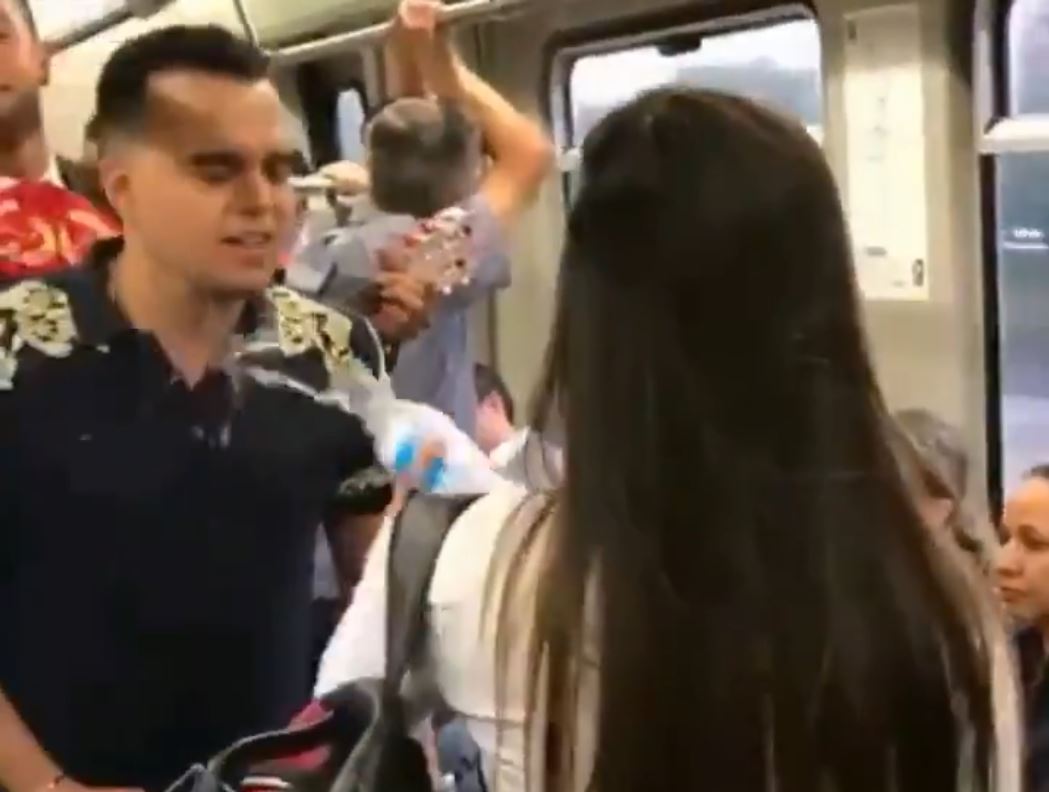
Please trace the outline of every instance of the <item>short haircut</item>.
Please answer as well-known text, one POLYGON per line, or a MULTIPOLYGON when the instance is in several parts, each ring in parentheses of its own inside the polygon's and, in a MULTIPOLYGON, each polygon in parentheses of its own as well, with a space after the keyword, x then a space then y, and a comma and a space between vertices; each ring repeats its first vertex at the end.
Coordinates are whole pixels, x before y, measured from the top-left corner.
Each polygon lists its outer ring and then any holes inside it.
POLYGON ((1049 483, 1049 463, 1043 463, 1030 468, 1023 476, 1024 480, 1038 479, 1049 483))
POLYGON ((152 77, 161 73, 177 71, 193 71, 240 80, 248 83, 268 78, 270 62, 268 56, 259 48, 219 26, 179 26, 161 28, 128 41, 115 51, 103 68, 98 84, 96 101, 95 132, 103 143, 112 133, 133 133, 141 130, 148 117, 149 84, 152 77))
POLYGON ((443 99, 402 98, 383 107, 368 124, 367 137, 372 199, 380 210, 423 218, 462 201, 473 192, 481 154, 481 136, 479 128, 455 102, 443 99))
POLYGON ((475 386, 478 403, 483 401, 493 394, 498 395, 503 403, 507 418, 511 424, 515 422, 516 409, 514 400, 504 380, 493 368, 483 364, 475 364, 475 386))
POLYGON ((90 143, 97 144, 101 139, 100 125, 98 114, 93 114, 85 126, 84 131, 85 140, 90 143))

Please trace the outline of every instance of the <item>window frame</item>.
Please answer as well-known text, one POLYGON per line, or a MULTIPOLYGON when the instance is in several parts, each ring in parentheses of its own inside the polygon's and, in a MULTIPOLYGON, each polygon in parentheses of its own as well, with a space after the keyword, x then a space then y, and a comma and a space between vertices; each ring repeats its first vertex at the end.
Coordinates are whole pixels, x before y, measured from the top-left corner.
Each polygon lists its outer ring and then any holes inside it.
POLYGON ((1003 351, 1001 283, 1001 249, 999 203, 999 157, 1012 154, 1049 154, 1049 113, 1014 114, 1010 102, 1010 15, 1017 0, 977 0, 974 21, 974 124, 977 135, 977 164, 981 194, 981 214, 978 225, 983 263, 983 316, 987 479, 990 503, 995 513, 999 513, 1004 501, 1005 436, 1003 418, 1003 351))
POLYGON ((339 130, 339 105, 342 95, 351 91, 355 92, 359 98, 362 112, 363 122, 362 127, 366 124, 373 109, 365 83, 364 79, 356 79, 335 87, 333 110, 335 116, 334 125, 335 138, 334 145, 341 159, 346 156, 342 149, 342 142, 339 130))
POLYGON ((574 121, 571 79, 575 65, 581 58, 643 48, 670 37, 689 34, 726 35, 788 22, 813 21, 820 31, 820 67, 821 95, 825 111, 826 103, 825 51, 820 20, 813 6, 803 2, 782 2, 751 10, 733 13, 720 13, 708 9, 697 18, 683 23, 664 25, 636 25, 631 32, 605 34, 586 30, 555 45, 549 54, 546 84, 549 111, 548 117, 558 152, 558 166, 562 174, 566 197, 570 195, 570 181, 581 160, 580 142, 574 141, 574 121))
POLYGON ((294 83, 298 91, 303 111, 303 119, 312 155, 313 165, 318 168, 338 160, 341 156, 337 111, 339 97, 344 91, 356 90, 361 98, 365 116, 370 113, 373 105, 365 79, 334 80, 314 63, 305 63, 294 68, 294 83))

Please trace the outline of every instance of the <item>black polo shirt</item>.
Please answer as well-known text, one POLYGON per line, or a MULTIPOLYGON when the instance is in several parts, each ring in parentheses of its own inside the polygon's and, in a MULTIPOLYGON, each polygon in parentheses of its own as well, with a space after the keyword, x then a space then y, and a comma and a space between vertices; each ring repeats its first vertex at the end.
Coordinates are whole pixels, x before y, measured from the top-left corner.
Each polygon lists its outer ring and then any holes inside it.
POLYGON ((133 330, 107 296, 106 267, 120 243, 100 246, 86 267, 0 290, 0 685, 39 740, 69 775, 87 784, 161 787, 240 736, 284 724, 308 696, 309 610, 315 528, 333 510, 379 513, 389 500, 388 480, 376 464, 370 439, 334 381, 379 372, 383 357, 373 330, 279 287, 249 307, 237 354, 191 389, 185 386, 152 336, 133 330))

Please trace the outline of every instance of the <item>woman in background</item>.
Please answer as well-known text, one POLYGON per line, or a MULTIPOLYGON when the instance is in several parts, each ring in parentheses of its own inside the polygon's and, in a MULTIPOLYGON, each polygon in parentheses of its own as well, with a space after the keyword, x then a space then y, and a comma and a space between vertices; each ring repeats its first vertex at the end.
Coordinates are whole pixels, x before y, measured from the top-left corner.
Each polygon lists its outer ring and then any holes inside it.
MULTIPOLYGON (((841 203, 823 154, 801 127, 743 99, 677 88, 654 91, 611 113, 585 141, 581 190, 569 220, 552 337, 531 426, 564 442, 566 467, 562 486, 547 497, 507 485, 476 502, 451 528, 429 594, 430 658, 437 686, 482 748, 489 786, 497 790, 751 792, 1014 792, 1018 780, 1007 687, 995 683, 1003 646, 985 606, 924 525, 897 464, 891 426, 867 356, 841 203)), ((365 577, 322 663, 318 693, 382 671, 387 534, 376 543, 365 577)))
POLYGON ((1005 542, 997 559, 996 568, 999 591, 1003 602, 1017 621, 1018 629, 1016 642, 1020 660, 1026 718, 1026 792, 1049 792, 1049 684, 1046 679, 1047 647, 1049 643, 1049 465, 1041 465, 1029 471, 1006 501, 1001 524, 1005 542))
POLYGON ((969 457, 960 431, 930 411, 923 409, 907 409, 894 414, 896 424, 914 452, 920 488, 918 500, 919 509, 928 524, 935 529, 946 531, 957 545, 974 560, 981 571, 990 572, 997 545, 995 532, 990 520, 982 516, 969 501, 969 457))

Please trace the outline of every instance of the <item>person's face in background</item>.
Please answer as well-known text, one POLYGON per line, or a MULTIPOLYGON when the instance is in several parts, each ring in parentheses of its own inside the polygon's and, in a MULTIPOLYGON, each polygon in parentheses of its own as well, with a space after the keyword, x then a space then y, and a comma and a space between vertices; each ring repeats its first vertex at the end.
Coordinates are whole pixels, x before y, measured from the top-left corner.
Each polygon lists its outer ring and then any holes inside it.
POLYGON ((920 490, 917 494, 916 503, 920 515, 925 523, 934 531, 949 531, 949 522, 957 506, 956 499, 938 477, 926 469, 920 475, 920 490))
POLYGON ((478 445, 486 454, 490 454, 498 447, 511 438, 515 430, 508 417, 506 406, 497 392, 493 392, 478 403, 476 414, 476 423, 475 434, 478 445))
POLYGON ((1002 527, 1004 543, 996 563, 997 586, 1004 604, 1015 617, 1029 623, 1036 623, 1044 629, 1049 627, 1049 482, 1040 478, 1028 478, 1008 498, 1003 512, 1002 527))
POLYGON ((0 0, 0 137, 6 132, 5 126, 38 118, 40 89, 47 83, 49 75, 49 61, 46 50, 33 32, 16 0, 0 0))
POLYGON ((170 72, 152 77, 147 128, 111 144, 105 142, 101 166, 106 193, 124 223, 129 247, 137 244, 151 260, 196 289, 209 294, 240 298, 263 291, 271 282, 295 222, 296 199, 288 182, 295 152, 285 137, 281 106, 276 90, 268 81, 249 83, 226 77, 186 71, 170 72))

